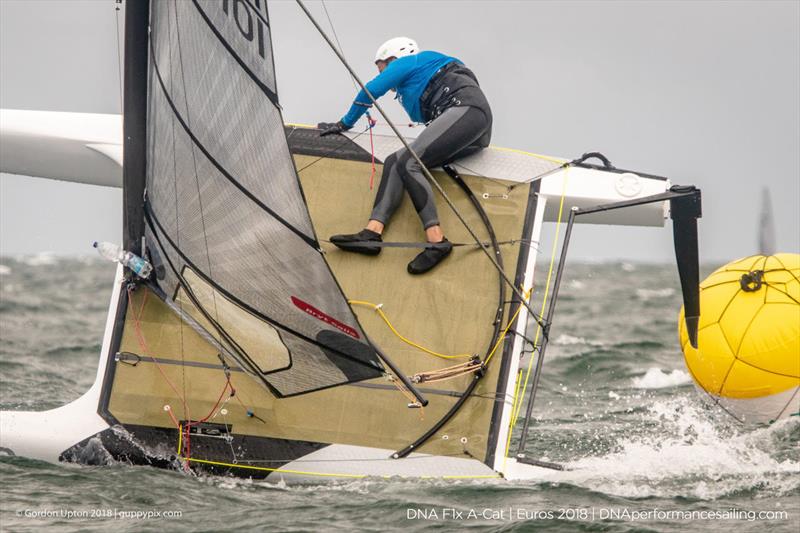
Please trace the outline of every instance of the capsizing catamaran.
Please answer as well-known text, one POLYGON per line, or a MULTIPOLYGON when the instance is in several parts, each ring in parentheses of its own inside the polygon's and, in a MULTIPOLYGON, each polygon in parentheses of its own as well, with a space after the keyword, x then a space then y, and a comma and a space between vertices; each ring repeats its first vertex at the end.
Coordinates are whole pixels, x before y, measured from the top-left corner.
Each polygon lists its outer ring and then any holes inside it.
MULTIPOLYGON (((423 245, 411 204, 404 204, 386 234, 380 259, 344 253, 318 237, 359 223, 372 205, 365 178, 406 141, 399 136, 377 135, 371 128, 323 139, 315 128, 284 124, 276 88, 270 21, 263 0, 128 1, 126 4, 123 125, 113 116, 5 110, 0 115, 2 172, 123 187, 123 248, 149 260, 155 272, 145 281, 118 265, 95 382, 81 398, 46 412, 1 412, 0 447, 4 452, 45 460, 100 464, 113 461, 271 479, 381 476, 532 479, 557 465, 526 456, 526 441, 573 223, 661 226, 671 217, 689 331, 695 344, 699 311, 696 219, 700 216, 700 192, 695 187, 673 187, 667 178, 615 168, 602 154, 592 153, 571 161, 494 147, 429 172, 449 238, 458 245, 451 258, 430 275, 411 277, 404 264, 423 245), (544 222, 565 223, 561 257, 554 273, 557 237, 546 277, 534 268, 544 222), (536 312, 530 297, 536 282, 549 302, 536 312), (523 426, 513 450, 511 434, 519 419, 523 426), (523 352, 533 354, 523 367, 523 352)), ((298 3, 336 51, 302 4, 298 3)))

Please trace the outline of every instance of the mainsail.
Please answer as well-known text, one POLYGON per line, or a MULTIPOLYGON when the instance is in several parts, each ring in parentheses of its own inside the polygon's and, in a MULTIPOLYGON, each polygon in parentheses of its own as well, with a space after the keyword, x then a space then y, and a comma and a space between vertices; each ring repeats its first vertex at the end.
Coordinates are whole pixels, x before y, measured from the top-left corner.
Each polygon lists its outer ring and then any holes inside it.
POLYGON ((150 54, 147 109, 147 168, 145 212, 147 243, 164 262, 164 278, 159 283, 166 293, 219 336, 220 343, 278 396, 288 396, 379 376, 384 369, 350 308, 319 247, 287 143, 277 97, 269 20, 265 3, 258 0, 172 1, 151 2, 150 25, 150 54))

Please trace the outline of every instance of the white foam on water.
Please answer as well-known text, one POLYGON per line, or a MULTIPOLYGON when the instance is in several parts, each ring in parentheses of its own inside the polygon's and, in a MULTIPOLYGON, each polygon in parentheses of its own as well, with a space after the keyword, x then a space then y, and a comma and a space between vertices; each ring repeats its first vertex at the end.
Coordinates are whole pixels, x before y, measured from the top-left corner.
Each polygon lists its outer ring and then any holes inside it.
POLYGON ((12 271, 11 268, 6 265, 4 265, 0 264, 0 275, 7 275, 11 274, 12 271))
POLYGON ((757 489, 760 496, 790 493, 800 487, 800 462, 789 459, 777 460, 768 453, 780 445, 777 441, 797 429, 800 419, 785 419, 767 427, 754 430, 736 429, 723 425, 698 407, 698 403, 684 397, 654 402, 644 417, 645 424, 652 425, 647 434, 624 438, 617 443, 616 451, 604 456, 588 457, 566 464, 570 471, 554 472, 546 477, 548 481, 569 483, 612 495, 637 498, 654 497, 690 497, 711 500, 744 490, 757 489))
POLYGON ((672 370, 671 372, 665 372, 657 367, 650 367, 643 376, 632 378, 632 386, 637 389, 657 389, 678 386, 691 382, 692 378, 686 371, 679 369, 672 370))
POLYGON ((647 301, 652 299, 667 298, 673 296, 675 293, 675 289, 670 287, 665 288, 657 289, 650 289, 640 288, 636 289, 636 295, 639 299, 647 301))
POLYGON ((601 346, 603 343, 591 340, 588 340, 582 337, 577 337, 566 334, 562 334, 554 340, 552 344, 565 346, 576 345, 601 346))
POLYGON ((567 287, 571 289, 578 290, 585 288, 585 283, 579 280, 578 280, 572 279, 574 280, 569 280, 567 283, 567 287))

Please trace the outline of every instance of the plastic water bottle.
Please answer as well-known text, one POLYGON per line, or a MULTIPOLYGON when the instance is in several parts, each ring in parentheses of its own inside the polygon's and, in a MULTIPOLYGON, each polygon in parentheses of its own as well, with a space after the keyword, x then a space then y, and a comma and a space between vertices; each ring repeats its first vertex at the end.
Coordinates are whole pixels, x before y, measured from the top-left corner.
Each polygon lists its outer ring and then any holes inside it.
POLYGON ((152 266, 144 259, 128 251, 123 250, 120 246, 107 242, 94 242, 93 245, 98 251, 101 256, 111 261, 118 262, 132 271, 137 275, 144 279, 148 278, 152 271, 152 266))

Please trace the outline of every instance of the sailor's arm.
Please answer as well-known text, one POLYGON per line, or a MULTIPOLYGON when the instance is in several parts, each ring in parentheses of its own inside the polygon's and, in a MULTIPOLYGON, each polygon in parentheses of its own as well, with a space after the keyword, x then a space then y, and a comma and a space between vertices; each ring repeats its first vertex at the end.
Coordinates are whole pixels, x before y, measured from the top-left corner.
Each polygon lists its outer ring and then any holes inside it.
MULTIPOLYGON (((376 100, 385 94, 391 89, 401 84, 412 70, 402 62, 393 61, 381 73, 366 84, 366 88, 376 100)), ((349 130, 372 105, 372 101, 362 88, 357 95, 347 114, 336 124, 327 124, 318 126, 322 130, 321 135, 326 135, 343 131, 349 130)))

